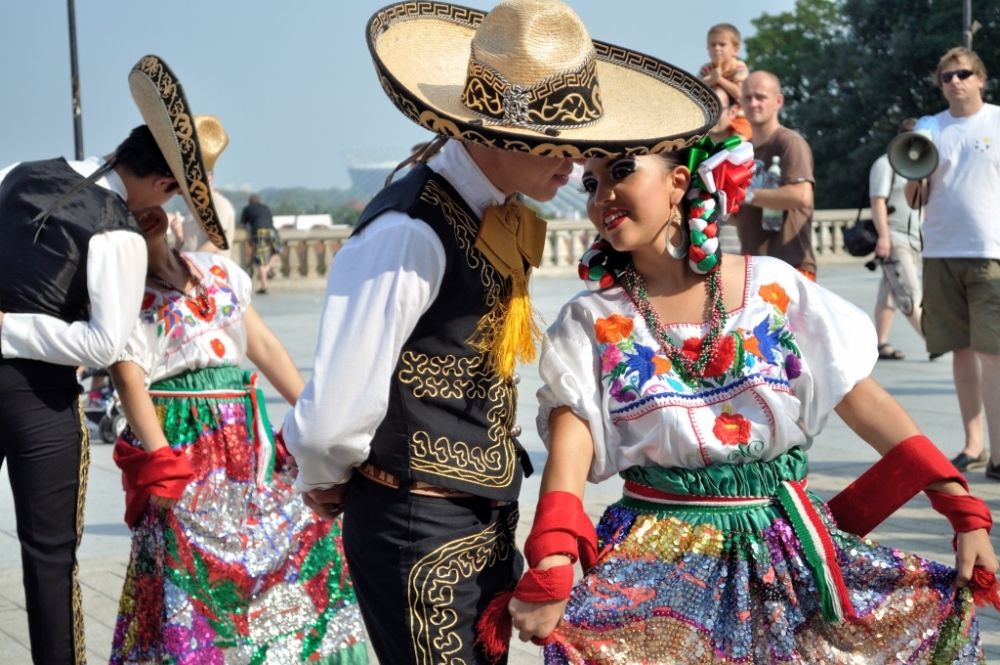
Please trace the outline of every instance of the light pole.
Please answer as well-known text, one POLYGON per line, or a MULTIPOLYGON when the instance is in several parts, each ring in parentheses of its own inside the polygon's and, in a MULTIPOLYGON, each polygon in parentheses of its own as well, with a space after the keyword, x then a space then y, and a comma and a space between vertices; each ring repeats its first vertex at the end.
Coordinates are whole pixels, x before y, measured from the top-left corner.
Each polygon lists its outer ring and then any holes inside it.
POLYGON ((972 38, 974 30, 972 24, 972 19, 971 0, 963 0, 963 35, 962 42, 964 47, 971 50, 972 48, 972 38))
POLYGON ((75 159, 80 160, 84 159, 83 146, 82 123, 82 111, 81 107, 76 38, 74 0, 67 0, 69 31, 69 38, 71 65, 72 108, 74 124, 75 159))

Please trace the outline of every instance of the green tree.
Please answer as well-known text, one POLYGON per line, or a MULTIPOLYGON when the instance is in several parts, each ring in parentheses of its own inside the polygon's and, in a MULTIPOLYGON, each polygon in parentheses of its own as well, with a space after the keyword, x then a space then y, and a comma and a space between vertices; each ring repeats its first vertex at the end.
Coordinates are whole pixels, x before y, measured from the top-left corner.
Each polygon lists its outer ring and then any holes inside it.
MULTIPOLYGON (((794 11, 774 15, 764 14, 753 21, 757 33, 746 40, 750 68, 770 70, 781 79, 785 102, 781 123, 800 132, 809 141, 815 157, 816 201, 817 208, 847 208, 867 199, 867 176, 870 165, 885 149, 902 118, 936 113, 947 106, 931 76, 941 55, 950 47, 962 44, 962 3, 957 0, 945 2, 930 0, 797 0, 794 11)), ((983 26, 974 36, 973 46, 989 69, 1000 65, 1000 0, 973 0, 973 18, 983 26)), ((995 84, 987 86, 986 100, 991 100, 995 84)))

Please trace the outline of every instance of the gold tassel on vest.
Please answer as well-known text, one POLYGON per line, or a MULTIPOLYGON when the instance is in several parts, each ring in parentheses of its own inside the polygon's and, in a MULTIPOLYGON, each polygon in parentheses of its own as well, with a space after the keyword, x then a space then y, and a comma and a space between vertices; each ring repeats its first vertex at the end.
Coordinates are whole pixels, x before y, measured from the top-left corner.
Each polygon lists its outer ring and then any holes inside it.
POLYGON ((517 363, 530 363, 536 361, 541 332, 528 292, 528 271, 524 263, 537 267, 540 263, 546 237, 546 225, 531 209, 513 199, 502 206, 493 206, 485 210, 475 245, 503 277, 511 280, 511 296, 509 301, 499 303, 480 320, 470 345, 486 355, 488 364, 500 376, 508 380, 512 377, 517 363))

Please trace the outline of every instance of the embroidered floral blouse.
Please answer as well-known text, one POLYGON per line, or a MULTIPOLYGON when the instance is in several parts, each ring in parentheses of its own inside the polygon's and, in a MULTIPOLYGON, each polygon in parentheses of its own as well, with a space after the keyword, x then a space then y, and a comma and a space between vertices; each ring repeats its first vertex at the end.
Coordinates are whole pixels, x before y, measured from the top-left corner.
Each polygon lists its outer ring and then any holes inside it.
MULTIPOLYGON (((869 318, 852 304, 807 279, 783 261, 767 257, 748 257, 746 283, 741 306, 728 314, 724 338, 704 377, 688 384, 680 377, 621 287, 581 293, 565 305, 545 336, 540 363, 543 386, 539 391, 538 431, 548 445, 550 411, 564 405, 588 422, 596 450, 589 479, 596 483, 634 465, 697 468, 709 465, 773 459, 794 446, 809 447, 833 409, 855 384, 870 374, 876 360, 876 336, 869 318)), ((693 360, 708 326, 700 323, 679 323, 666 326, 675 343, 685 345, 693 360)))
POLYGON ((166 291, 160 287, 146 286, 140 310, 140 319, 133 331, 120 359, 135 362, 146 372, 147 384, 193 369, 226 365, 240 365, 246 353, 247 337, 242 315, 250 303, 252 284, 249 276, 230 259, 211 253, 182 253, 183 257, 192 263, 201 274, 206 297, 203 302, 174 290, 166 291))

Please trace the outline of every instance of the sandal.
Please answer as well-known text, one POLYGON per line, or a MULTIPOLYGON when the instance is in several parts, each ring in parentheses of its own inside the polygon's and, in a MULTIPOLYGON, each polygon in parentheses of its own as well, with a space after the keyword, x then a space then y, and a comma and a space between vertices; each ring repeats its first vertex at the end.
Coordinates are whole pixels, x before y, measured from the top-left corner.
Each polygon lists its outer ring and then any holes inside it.
POLYGON ((901 351, 894 349, 890 343, 882 343, 877 346, 879 360, 900 360, 905 359, 905 354, 901 351))

